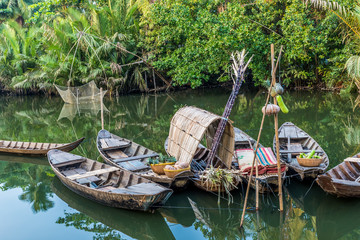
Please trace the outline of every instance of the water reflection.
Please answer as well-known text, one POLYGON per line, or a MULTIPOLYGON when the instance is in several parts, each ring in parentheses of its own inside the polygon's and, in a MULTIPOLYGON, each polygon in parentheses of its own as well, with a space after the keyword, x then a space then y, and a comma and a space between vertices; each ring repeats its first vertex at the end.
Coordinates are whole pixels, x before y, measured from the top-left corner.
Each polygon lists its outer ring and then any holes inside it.
POLYGON ((158 212, 152 213, 146 213, 113 208, 101 205, 86 199, 74 193, 68 189, 55 177, 51 184, 52 191, 72 208, 80 212, 73 213, 65 212, 63 216, 59 217, 56 223, 74 227, 78 229, 95 233, 97 239, 121 239, 123 234, 136 239, 175 239, 172 233, 163 218, 158 212))
MULTIPOLYGON (((11 162, 3 161, 0 162, 0 178, 1 190, 4 191, 11 189, 20 187, 23 192, 17 197, 22 201, 29 202, 31 210, 35 213, 46 211, 54 206, 54 202, 49 199, 52 197, 52 192, 49 184, 53 178, 53 174, 49 166, 43 165, 36 165, 28 163, 24 163, 22 161, 33 160, 29 158, 17 157, 11 158, 11 162)), ((33 161, 37 164, 43 164, 43 160, 33 161)), ((5 159, 9 160, 9 156, 5 159)))
MULTIPOLYGON (((19 189, 18 199, 29 204, 29 208, 35 213, 42 212, 41 218, 51 219, 50 210, 56 211, 56 225, 71 226, 81 232, 88 232, 96 239, 116 238, 163 239, 188 238, 194 236, 210 239, 300 239, 312 239, 359 238, 360 228, 357 223, 360 219, 356 213, 360 207, 360 201, 337 199, 325 194, 315 183, 309 191, 311 183, 304 184, 293 181, 286 186, 285 203, 285 210, 281 215, 278 211, 278 198, 272 194, 261 196, 260 201, 261 210, 257 213, 249 211, 246 215, 245 228, 239 231, 243 193, 241 189, 234 193, 234 203, 229 206, 223 200, 218 208, 216 196, 194 190, 174 194, 168 201, 167 206, 150 215, 104 207, 80 197, 65 188, 54 176, 45 158, 27 158, 10 155, 0 155, 0 189, 4 195, 8 189, 19 189), (55 199, 54 192, 76 212, 63 208, 55 199)), ((0 97, 3 104, 0 105, 0 130, 2 139, 44 142, 70 142, 85 135, 86 140, 74 153, 101 160, 95 146, 96 136, 101 127, 99 106, 90 106, 83 109, 64 109, 61 98, 23 97, 0 97)), ((117 135, 123 136, 164 154, 163 141, 167 136, 171 118, 177 109, 185 105, 194 105, 221 115, 230 90, 218 89, 207 90, 185 91, 170 94, 122 96, 111 100, 106 98, 104 103, 109 111, 105 113, 105 128, 117 135)), ((281 113, 279 123, 291 121, 303 129, 319 142, 330 158, 330 167, 335 166, 345 158, 360 151, 360 121, 356 96, 341 97, 330 93, 288 92, 284 95, 284 100, 291 111, 287 115, 281 113)), ((261 92, 241 94, 236 101, 231 117, 235 126, 240 128, 253 137, 257 136, 262 114, 260 110, 264 103, 265 94, 261 92)), ((266 118, 261 143, 271 147, 274 133, 273 118, 266 118)), ((255 206, 254 195, 251 191, 250 206, 255 206)), ((15 200, 6 204, 17 208, 15 200)), ((7 221, 16 222, 15 218, 7 221)))

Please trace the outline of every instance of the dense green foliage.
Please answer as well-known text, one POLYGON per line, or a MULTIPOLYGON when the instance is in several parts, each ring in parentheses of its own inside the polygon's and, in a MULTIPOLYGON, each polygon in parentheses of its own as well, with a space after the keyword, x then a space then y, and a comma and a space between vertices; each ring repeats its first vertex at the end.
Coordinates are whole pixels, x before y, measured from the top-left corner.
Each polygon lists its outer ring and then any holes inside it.
POLYGON ((258 1, 254 4, 247 4, 237 1, 231 1, 224 6, 218 1, 178 1, 157 1, 147 18, 147 22, 151 27, 147 34, 148 45, 155 54, 156 66, 167 71, 176 83, 181 84, 191 83, 192 86, 198 86, 211 79, 229 80, 228 74, 229 64, 229 56, 232 51, 246 48, 254 57, 250 67, 257 83, 269 78, 270 60, 270 44, 274 43, 277 47, 284 45, 284 54, 281 60, 281 75, 285 83, 306 86, 321 82, 333 85, 344 80, 341 71, 344 64, 343 58, 349 50, 344 45, 338 29, 339 19, 333 14, 320 12, 309 7, 299 0, 285 1, 272 1, 268 2, 258 1))
MULTIPOLYGON (((280 76, 284 83, 293 87, 346 87, 351 85, 352 81, 344 70, 346 61, 350 75, 355 78, 359 77, 358 45, 352 36, 356 36, 356 31, 351 30, 334 11, 328 11, 301 0, 285 0, 268 1, 258 0, 250 4, 244 1, 211 0, 161 0, 150 3, 144 0, 88 1, 62 0, 32 1, 16 0, 0 0, 0 83, 4 88, 30 91, 53 91, 52 84, 69 85, 79 85, 93 80, 112 91, 130 92, 134 90, 147 91, 151 88, 164 85, 161 74, 170 79, 174 85, 197 87, 207 82, 212 83, 230 81, 229 62, 231 52, 245 48, 254 57, 249 67, 252 78, 257 86, 270 77, 270 44, 275 43, 277 51, 282 44, 284 49, 280 64, 281 68, 280 76), (151 65, 161 73, 154 72, 151 65)), ((344 0, 340 3, 346 7, 351 6, 352 0, 344 0)), ((350 24, 356 23, 356 17, 349 17, 350 24)))

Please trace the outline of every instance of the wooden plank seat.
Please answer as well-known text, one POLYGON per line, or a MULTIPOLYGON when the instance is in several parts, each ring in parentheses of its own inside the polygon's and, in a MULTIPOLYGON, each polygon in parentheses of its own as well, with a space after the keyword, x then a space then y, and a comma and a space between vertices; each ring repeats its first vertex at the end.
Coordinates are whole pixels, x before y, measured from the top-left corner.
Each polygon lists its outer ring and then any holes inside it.
POLYGON ((143 163, 139 160, 135 160, 137 161, 124 162, 120 162, 119 161, 118 166, 125 169, 129 171, 139 171, 151 168, 149 166, 143 163))
POLYGON ((116 163, 126 162, 139 160, 142 159, 155 157, 159 156, 159 155, 155 153, 156 154, 151 154, 141 155, 124 158, 116 159, 112 160, 116 163))
POLYGON ((61 167, 75 164, 83 162, 87 160, 83 157, 76 155, 72 154, 68 154, 59 153, 52 155, 52 157, 50 160, 53 166, 56 167, 61 167))
POLYGON ((360 158, 348 157, 350 158, 347 158, 343 161, 352 162, 360 162, 360 158))
MULTIPOLYGON (((294 150, 296 151, 288 150, 281 150, 281 153, 290 153, 294 154, 301 153, 308 153, 312 151, 313 150, 311 150, 304 149, 300 151, 294 150)), ((319 150, 315 150, 315 153, 323 153, 323 151, 319 150)))
POLYGON ((114 193, 131 194, 134 195, 142 195, 144 194, 149 195, 158 194, 162 192, 163 192, 163 188, 155 183, 141 183, 139 184, 134 185, 124 188, 116 188, 111 186, 107 187, 101 188, 98 190, 114 193))
MULTIPOLYGON (((79 174, 83 174, 87 172, 87 171, 81 168, 77 168, 73 169, 62 171, 62 174, 67 177, 79 174)), ((101 179, 95 176, 91 176, 89 177, 76 180, 79 184, 85 184, 87 183, 100 181, 101 179)))
POLYGON ((83 174, 78 174, 72 175, 68 177, 71 180, 75 180, 83 178, 86 178, 92 176, 108 173, 120 170, 116 167, 110 167, 108 168, 100 169, 92 171, 87 172, 83 174))
POLYGON ((125 148, 131 146, 131 142, 126 141, 122 141, 114 138, 103 138, 105 139, 100 139, 100 143, 102 148, 102 150, 106 151, 111 150, 120 149, 125 148))

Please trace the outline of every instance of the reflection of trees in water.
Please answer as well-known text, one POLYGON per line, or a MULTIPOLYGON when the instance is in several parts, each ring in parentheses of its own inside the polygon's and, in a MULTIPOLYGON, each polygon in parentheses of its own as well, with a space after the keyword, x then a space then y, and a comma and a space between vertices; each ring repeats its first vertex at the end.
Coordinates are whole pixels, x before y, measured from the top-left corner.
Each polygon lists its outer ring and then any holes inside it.
POLYGON ((0 162, 0 182, 2 185, 1 189, 4 191, 11 189, 20 187, 23 191, 19 196, 20 200, 30 203, 32 211, 35 213, 42 211, 46 211, 54 206, 54 202, 49 199, 52 197, 52 192, 49 184, 52 178, 51 176, 53 175, 50 168, 46 166, 41 166, 29 164, 23 164, 8 162, 0 162))
MULTIPOLYGON (((343 121, 344 129, 344 139, 346 144, 352 146, 358 146, 360 143, 360 129, 359 118, 354 118, 351 116, 347 116, 347 121, 343 121)), ((358 150, 354 152, 354 154, 358 152, 359 152, 359 148, 356 149, 358 150)), ((343 143, 343 146, 345 149, 346 145, 345 147, 343 143)))
POLYGON ((101 223, 94 220, 86 215, 82 213, 76 212, 78 213, 72 213, 64 212, 65 216, 63 217, 59 217, 57 221, 55 222, 58 224, 63 224, 67 227, 71 226, 77 228, 75 229, 83 230, 87 232, 91 232, 96 234, 93 237, 93 239, 123 239, 120 233, 119 233, 115 230, 101 223))
MULTIPOLYGON (((327 237, 325 225, 337 225, 337 232, 341 227, 342 235, 358 237, 360 232, 354 224, 360 220, 356 218, 357 204, 353 202, 351 206, 340 205, 350 222, 335 209, 341 204, 348 204, 338 200, 323 204, 319 207, 320 199, 328 199, 328 196, 312 196, 305 201, 305 208, 296 201, 286 207, 286 212, 281 227, 278 211, 268 204, 263 203, 259 214, 248 213, 244 234, 237 231, 240 210, 205 210, 217 206, 217 197, 213 204, 208 195, 200 194, 203 201, 190 195, 197 204, 205 222, 198 219, 194 224, 192 219, 183 222, 187 225, 193 224, 209 238, 222 238, 229 236, 236 238, 243 237, 265 239, 291 238, 296 235, 302 238, 312 238, 315 232, 327 237), (330 215, 331 211, 336 212, 335 216, 330 215), (336 219, 341 219, 342 223, 338 223, 336 219)), ((105 104, 109 109, 109 113, 105 113, 105 127, 116 134, 130 139, 159 152, 163 152, 163 142, 167 138, 170 121, 177 106, 192 105, 220 114, 222 113, 230 90, 214 89, 210 90, 187 91, 174 93, 169 96, 165 94, 159 94, 155 96, 144 95, 122 96, 112 101, 105 100, 105 104)), ((78 149, 74 152, 95 159, 99 156, 94 143, 100 127, 100 113, 79 113, 71 121, 66 119, 57 120, 63 104, 60 98, 48 99, 33 97, 10 97, 2 99, 3 103, 0 107, 0 129, 3 139, 28 140, 42 142, 52 141, 57 142, 69 142, 75 139, 75 135, 88 137, 82 145, 83 151, 78 149)), ((291 111, 287 114, 280 114, 280 124, 290 120, 310 134, 329 154, 331 167, 346 157, 355 153, 360 143, 360 134, 359 113, 348 103, 349 97, 342 98, 336 95, 324 93, 286 92, 283 99, 291 111)), ((43 166, 33 166, 26 164, 0 163, 0 182, 3 190, 20 187, 24 190, 19 199, 31 203, 34 212, 43 211, 52 207, 51 192, 49 188, 50 168, 43 166)), ((249 92, 238 97, 231 118, 236 126, 256 138, 262 114, 261 110, 265 96, 261 92, 256 96, 249 92)), ((94 226, 100 223, 87 218, 87 215, 75 214, 71 220, 71 212, 61 218, 69 224, 76 224, 73 219, 78 218, 84 229, 93 227, 101 232, 98 238, 111 236, 106 231, 113 231, 114 227, 94 226)), ((272 145, 274 131, 272 118, 267 117, 261 141, 264 145, 272 145)), ((166 217, 180 223, 186 218, 179 213, 168 209, 162 212, 166 217)), ((239 198, 235 202, 240 203, 243 201, 239 198)), ((231 208, 240 208, 233 204, 231 208)), ((94 216, 100 215, 95 211, 94 216)), ((87 211, 81 208, 81 212, 87 211)))

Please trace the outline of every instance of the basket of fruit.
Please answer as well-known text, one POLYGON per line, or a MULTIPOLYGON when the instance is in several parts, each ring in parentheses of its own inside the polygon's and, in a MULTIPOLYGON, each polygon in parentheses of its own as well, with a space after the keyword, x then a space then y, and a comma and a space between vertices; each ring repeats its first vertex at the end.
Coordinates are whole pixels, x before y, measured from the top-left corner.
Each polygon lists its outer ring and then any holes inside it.
POLYGON ((165 173, 164 171, 164 167, 168 165, 174 165, 176 161, 177 160, 173 157, 167 157, 161 154, 160 154, 158 158, 154 159, 148 159, 148 163, 149 163, 151 168, 153 172, 160 175, 164 175, 165 173))
POLYGON ((176 162, 173 166, 169 165, 164 168, 165 175, 170 178, 173 178, 180 173, 186 171, 190 171, 190 167, 188 163, 184 163, 176 162))
POLYGON ((315 154, 315 150, 312 150, 309 154, 301 153, 301 154, 297 156, 297 160, 300 166, 309 167, 317 167, 323 162, 324 158, 324 157, 316 155, 315 154))

